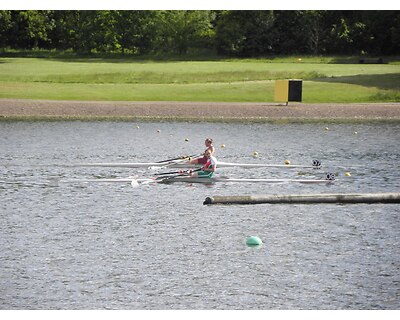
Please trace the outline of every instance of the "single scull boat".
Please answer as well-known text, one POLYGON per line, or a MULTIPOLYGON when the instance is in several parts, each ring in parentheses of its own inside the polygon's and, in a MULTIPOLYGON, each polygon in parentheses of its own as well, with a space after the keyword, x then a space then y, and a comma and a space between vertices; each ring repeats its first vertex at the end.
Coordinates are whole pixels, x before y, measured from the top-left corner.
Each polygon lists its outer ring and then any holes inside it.
MULTIPOLYGON (((159 162, 137 163, 132 162, 126 163, 82 163, 67 165, 74 167, 106 167, 129 168, 162 168, 166 167, 173 168, 197 168, 200 166, 197 164, 190 164, 189 162, 175 161, 171 161, 169 162, 159 162)), ((321 162, 314 160, 312 165, 302 165, 280 164, 251 163, 235 163, 219 161, 217 162, 218 168, 240 167, 241 168, 297 168, 321 168, 321 162)))
POLYGON ((218 177, 207 178, 191 177, 186 175, 182 175, 169 177, 147 178, 109 178, 87 179, 78 179, 68 180, 68 182, 83 182, 116 183, 130 183, 133 185, 162 183, 166 184, 180 182, 186 183, 190 183, 213 184, 218 182, 229 183, 233 182, 234 183, 290 183, 313 184, 326 184, 333 183, 335 179, 333 174, 328 174, 326 179, 282 179, 250 178, 240 178, 218 177))

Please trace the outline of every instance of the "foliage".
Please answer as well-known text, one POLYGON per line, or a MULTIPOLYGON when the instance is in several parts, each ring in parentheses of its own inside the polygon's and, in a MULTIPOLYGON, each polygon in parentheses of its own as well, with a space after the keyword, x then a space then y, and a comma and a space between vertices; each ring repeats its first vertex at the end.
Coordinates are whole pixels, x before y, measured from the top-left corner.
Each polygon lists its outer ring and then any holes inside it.
POLYGON ((25 49, 70 50, 79 54, 102 53, 116 53, 138 55, 150 54, 157 55, 186 55, 198 52, 215 52, 219 54, 241 57, 251 57, 287 54, 314 54, 397 55, 400 51, 400 11, 325 11, 321 10, 283 11, 243 11, 177 10, 157 11, 91 10, 87 11, 67 10, 28 10, 12 11, 2 10, 0 14, 0 47, 3 51, 11 49, 25 49))

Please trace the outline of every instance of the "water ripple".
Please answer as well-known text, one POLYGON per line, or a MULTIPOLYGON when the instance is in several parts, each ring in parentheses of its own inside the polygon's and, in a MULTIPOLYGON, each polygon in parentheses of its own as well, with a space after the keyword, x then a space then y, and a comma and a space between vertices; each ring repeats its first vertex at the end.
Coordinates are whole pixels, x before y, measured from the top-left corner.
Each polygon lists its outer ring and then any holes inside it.
POLYGON ((17 122, 0 124, 0 197, 0 308, 5 309, 399 309, 400 211, 397 205, 317 205, 202 206, 203 199, 209 195, 299 193, 394 192, 399 190, 400 126, 368 124, 331 125, 328 132, 318 125, 227 124, 187 123, 141 123, 139 130, 136 123, 102 122, 17 122), (179 185, 149 185, 134 189, 128 184, 59 183, 63 180, 75 178, 145 176, 149 171, 119 168, 89 168, 61 166, 81 162, 147 162, 182 154, 192 154, 202 150, 205 135, 215 138, 218 158, 234 162, 265 162, 282 164, 286 158, 294 164, 307 164, 314 159, 322 160, 323 168, 319 170, 241 169, 226 169, 222 174, 241 177, 290 178, 323 178, 327 171, 337 173, 337 183, 330 185, 253 184, 179 185), (265 242, 258 248, 246 247, 245 238, 256 234, 265 242), (260 154, 257 159, 252 157, 254 150, 260 154))

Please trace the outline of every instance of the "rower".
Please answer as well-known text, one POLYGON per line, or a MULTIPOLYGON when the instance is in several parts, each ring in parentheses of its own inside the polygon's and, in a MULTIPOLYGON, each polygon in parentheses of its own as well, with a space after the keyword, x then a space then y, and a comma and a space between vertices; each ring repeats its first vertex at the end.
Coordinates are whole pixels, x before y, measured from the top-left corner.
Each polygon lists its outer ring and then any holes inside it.
POLYGON ((201 171, 194 172, 190 173, 191 178, 192 177, 207 178, 211 178, 216 170, 217 166, 217 160, 212 154, 210 150, 205 151, 205 156, 207 159, 207 161, 204 165, 201 171))
POLYGON ((190 161, 190 164, 203 164, 203 165, 207 163, 208 159, 206 156, 206 152, 209 151, 210 151, 212 156, 213 156, 215 152, 215 148, 213 145, 213 139, 209 138, 208 137, 205 141, 206 150, 204 151, 203 156, 203 157, 196 158, 190 161))

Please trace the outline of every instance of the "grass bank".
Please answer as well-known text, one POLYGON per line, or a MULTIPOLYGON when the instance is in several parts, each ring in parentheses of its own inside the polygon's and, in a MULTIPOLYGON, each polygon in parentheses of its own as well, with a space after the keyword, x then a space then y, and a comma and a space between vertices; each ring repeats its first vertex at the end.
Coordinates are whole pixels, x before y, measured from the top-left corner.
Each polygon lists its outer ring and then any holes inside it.
POLYGON ((303 79, 303 102, 308 103, 333 102, 338 103, 367 102, 400 102, 400 64, 398 60, 383 64, 360 64, 354 58, 316 57, 291 57, 268 59, 225 59, 204 61, 148 60, 118 58, 83 58, 73 57, 17 58, 4 57, 0 59, 0 98, 68 100, 117 101, 204 101, 227 102, 273 102, 275 79, 303 79))
POLYGON ((209 123, 263 123, 277 124, 281 125, 286 124, 366 124, 400 124, 400 119, 357 119, 353 118, 349 119, 341 118, 322 118, 318 119, 314 118, 303 118, 299 119, 291 118, 280 118, 276 119, 272 118, 247 117, 239 118, 215 117, 217 118, 182 117, 150 116, 152 117, 108 116, 10 116, 4 117, 0 116, 0 122, 54 122, 70 122, 74 121, 91 122, 109 121, 118 122, 185 122, 200 123, 204 122, 209 123))

